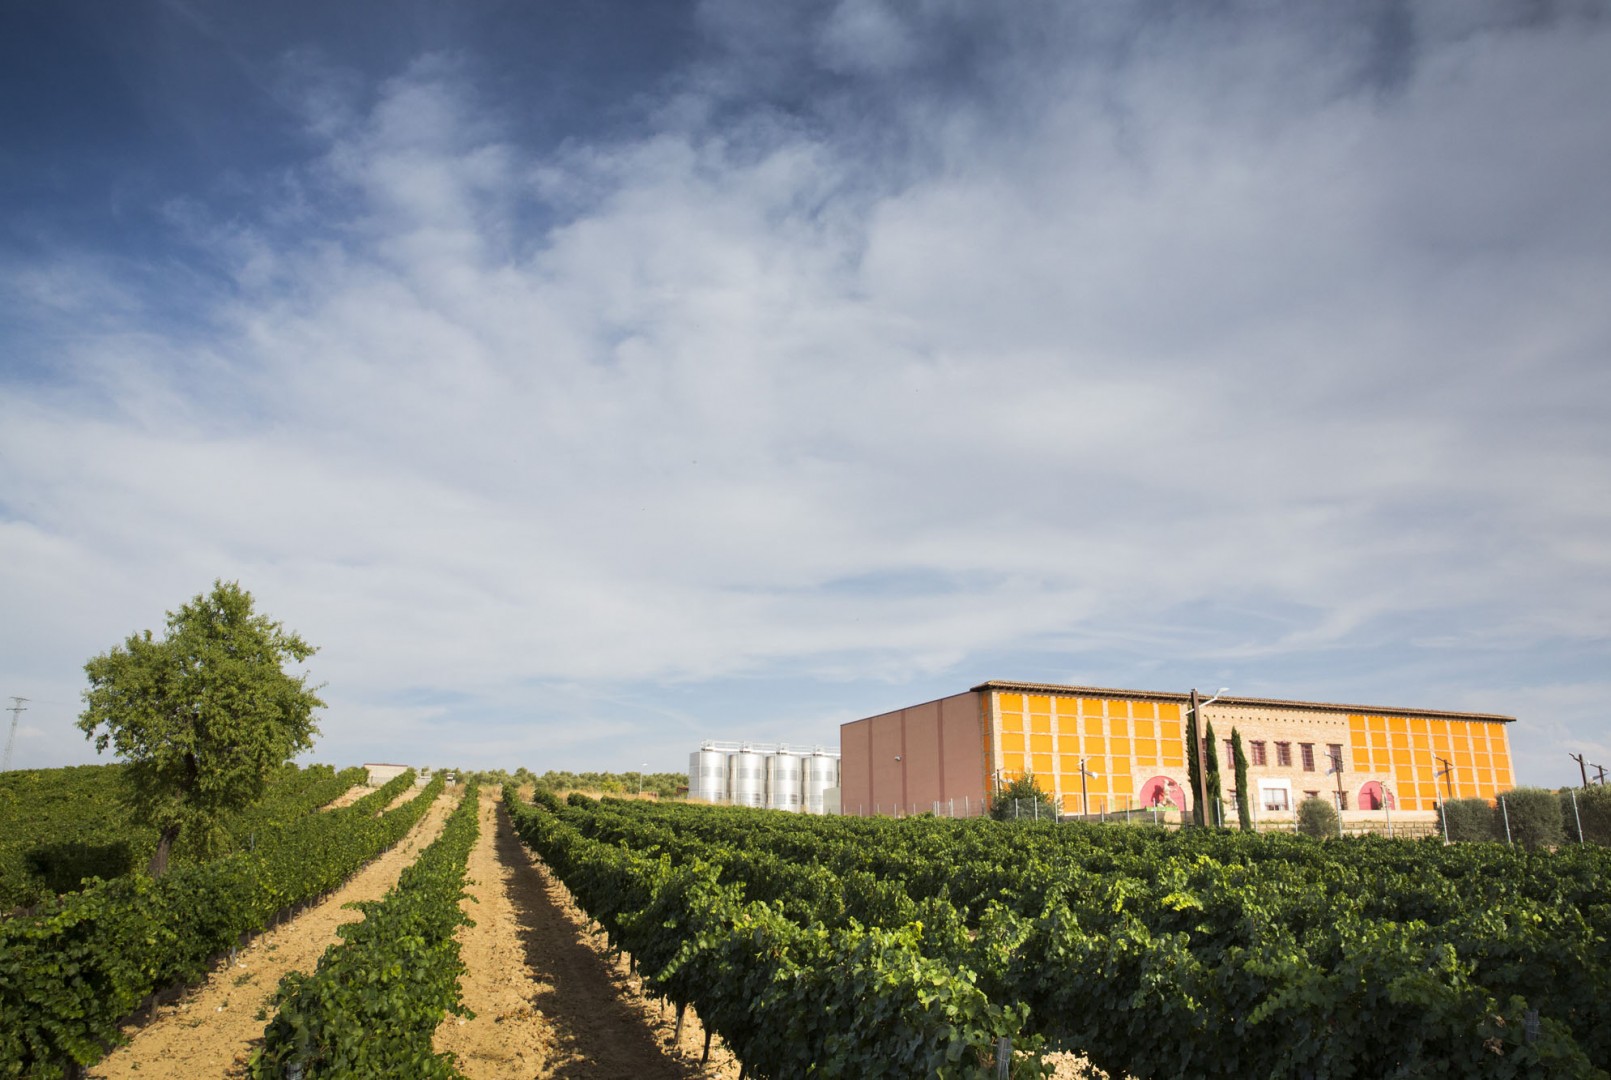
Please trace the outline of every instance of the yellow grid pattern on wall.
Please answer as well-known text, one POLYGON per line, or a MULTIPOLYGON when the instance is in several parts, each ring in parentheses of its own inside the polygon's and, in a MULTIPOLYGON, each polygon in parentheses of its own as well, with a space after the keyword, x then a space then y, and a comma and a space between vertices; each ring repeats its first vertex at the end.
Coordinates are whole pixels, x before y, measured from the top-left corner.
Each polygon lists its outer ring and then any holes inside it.
POLYGON ((1184 783, 1185 758, 1181 709, 1177 703, 1064 695, 1004 692, 997 694, 997 715, 1001 744, 1001 780, 1004 785, 1031 773, 1066 813, 1127 810, 1138 805, 1138 787, 1155 774, 1169 774, 1184 783), (1090 805, 1082 806, 1081 761, 1085 763, 1084 791, 1090 805))
POLYGON ((1515 786, 1505 723, 1494 721, 1474 721, 1416 717, 1359 715, 1348 716, 1354 770, 1387 775, 1398 806, 1408 810, 1435 810, 1439 796, 1458 798, 1478 797, 1491 799, 1515 786))

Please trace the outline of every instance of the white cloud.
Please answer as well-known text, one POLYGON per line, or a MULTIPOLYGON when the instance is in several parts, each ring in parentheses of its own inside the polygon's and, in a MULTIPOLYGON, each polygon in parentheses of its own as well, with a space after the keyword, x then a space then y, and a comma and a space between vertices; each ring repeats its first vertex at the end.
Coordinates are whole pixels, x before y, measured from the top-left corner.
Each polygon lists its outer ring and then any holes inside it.
MULTIPOLYGON (((182 208, 187 230, 232 276, 183 334, 126 299, 72 347, 90 375, 63 387, 10 385, 0 405, 6 604, 39 612, 42 625, 3 673, 13 682, 61 675, 220 576, 240 578, 271 612, 325 647, 312 667, 332 685, 326 740, 358 757, 377 740, 420 754, 457 712, 485 718, 454 741, 487 760, 546 743, 596 758, 634 733, 674 761, 688 734, 679 720, 657 745, 610 688, 653 681, 983 679, 975 658, 1050 647, 1103 651, 1161 679, 1201 664, 1256 661, 1266 678, 1297 680, 1313 658, 1398 644, 1488 667, 1495 634, 1515 650, 1481 709, 1529 700, 1530 662, 1552 639, 1605 640, 1607 447, 1598 414, 1608 252, 1601 180, 1611 141, 1586 106, 1607 90, 1606 35, 1545 29, 1423 40, 1414 72, 1390 95, 1346 82, 1351 61, 1278 24, 1201 40, 1193 24, 1142 33, 1119 62, 1035 50, 972 100, 902 101, 875 120, 905 152, 866 153, 867 125, 758 109, 724 121, 748 63, 693 72, 657 131, 577 143, 537 160, 515 143, 474 84, 473 66, 431 57, 382 87, 366 112, 339 79, 312 79, 310 132, 327 150, 296 177, 267 184, 261 219, 210 223, 204 205, 182 208), (1172 621, 1202 604, 1282 612, 1278 625, 1183 634, 1172 621), (891 596, 875 582, 913 572, 927 585, 891 596), (471 704, 399 702, 449 688, 471 704)), ((891 71, 939 54, 884 6, 847 3, 797 47, 849 71, 891 71)), ((70 261, 26 268, 27 279, 76 314, 119 285, 70 261)), ((1410 703, 1442 707, 1470 673, 1438 668, 1410 703)), ((714 7, 707 18, 737 42, 778 32, 714 7)), ((1371 686, 1367 668, 1335 679, 1371 686)))

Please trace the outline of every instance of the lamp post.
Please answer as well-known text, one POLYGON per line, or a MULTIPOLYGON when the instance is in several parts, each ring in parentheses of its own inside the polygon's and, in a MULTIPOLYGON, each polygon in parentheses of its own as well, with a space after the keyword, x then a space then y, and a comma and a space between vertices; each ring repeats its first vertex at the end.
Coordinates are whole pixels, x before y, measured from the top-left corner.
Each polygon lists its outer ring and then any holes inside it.
MULTIPOLYGON (((1442 764, 1445 768, 1434 772, 1434 787, 1437 778, 1442 776, 1445 780, 1446 794, 1444 799, 1440 801, 1439 806, 1445 845, 1450 843, 1447 826, 1446 806, 1451 790, 1450 774, 1452 774, 1453 764, 1446 759, 1434 754, 1434 759, 1442 764)), ((1506 821, 1507 843, 1509 834, 1508 819, 1508 814, 1505 810, 1502 797, 1500 803, 1502 811, 1506 813, 1506 821)))
POLYGON ((1082 797, 1081 812, 1081 817, 1088 820, 1087 776, 1099 778, 1102 774, 1095 772, 1088 771, 1086 767, 1088 758, 1080 758, 1079 769, 1081 777, 1081 793, 1082 797))
POLYGON ((1343 765, 1340 751, 1335 751, 1330 754, 1332 764, 1326 775, 1336 775, 1336 795, 1335 800, 1338 818, 1339 837, 1344 836, 1342 819, 1343 805, 1343 783, 1342 779, 1343 765))
POLYGON ((1436 772, 1435 777, 1444 777, 1446 793, 1445 801, 1452 797, 1452 774, 1454 770, 1453 762, 1434 754, 1435 759, 1445 767, 1436 772))
POLYGON ((1204 826, 1212 826, 1208 809, 1208 788, 1206 743, 1197 724, 1201 721, 1200 709, 1205 706, 1214 703, 1229 687, 1220 687, 1213 696, 1205 701, 1199 701, 1198 692, 1194 687, 1190 692, 1187 714, 1190 719, 1188 727, 1192 734, 1194 745, 1192 749, 1196 756, 1199 764, 1198 775, 1199 791, 1195 794, 1203 813, 1204 826))

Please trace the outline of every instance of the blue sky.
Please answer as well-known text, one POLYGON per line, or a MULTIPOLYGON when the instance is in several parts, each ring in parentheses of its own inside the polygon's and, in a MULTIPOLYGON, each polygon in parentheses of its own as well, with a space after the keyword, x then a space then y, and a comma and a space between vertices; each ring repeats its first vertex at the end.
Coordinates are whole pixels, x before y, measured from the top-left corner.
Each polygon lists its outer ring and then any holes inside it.
POLYGON ((835 743, 839 723, 1000 677, 1508 713, 1522 782, 1569 783, 1574 751, 1611 765, 1611 425, 1611 111, 1611 30, 1602 4, 1373 3, 1302 10, 1259 3, 687 3, 21 2, 0 11, 0 693, 32 698, 17 737, 18 767, 94 760, 74 724, 85 661, 225 577, 322 649, 308 666, 329 699, 317 758, 543 768, 681 769, 701 737, 835 743))

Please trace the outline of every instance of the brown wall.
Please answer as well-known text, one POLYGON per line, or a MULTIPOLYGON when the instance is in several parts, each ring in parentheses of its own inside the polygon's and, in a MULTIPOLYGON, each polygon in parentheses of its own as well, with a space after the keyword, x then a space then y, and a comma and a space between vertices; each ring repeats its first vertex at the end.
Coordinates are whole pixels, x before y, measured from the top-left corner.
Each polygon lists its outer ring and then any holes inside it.
POLYGON ((977 815, 984 799, 986 775, 980 726, 980 695, 972 691, 845 724, 841 728, 841 804, 843 813, 854 815, 919 813, 932 810, 938 801, 948 813, 952 799, 960 816, 965 806, 977 815))

